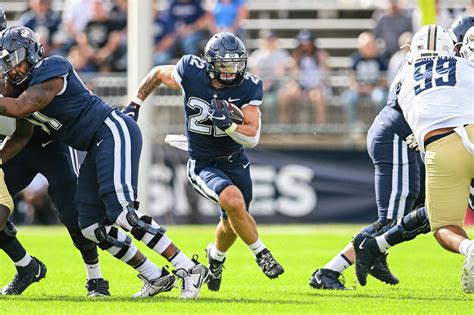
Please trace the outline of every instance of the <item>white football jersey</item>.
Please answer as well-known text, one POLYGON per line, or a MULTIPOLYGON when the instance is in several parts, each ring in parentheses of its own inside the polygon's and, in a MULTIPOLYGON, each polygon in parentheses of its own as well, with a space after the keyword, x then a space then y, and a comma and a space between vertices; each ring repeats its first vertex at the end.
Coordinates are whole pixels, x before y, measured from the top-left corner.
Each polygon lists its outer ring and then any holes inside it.
POLYGON ((460 126, 474 123, 474 69, 467 60, 461 58, 448 56, 439 56, 420 59, 410 65, 405 66, 404 73, 401 73, 401 84, 398 96, 398 101, 406 120, 410 126, 422 150, 424 151, 423 140, 426 134, 435 129, 460 126))

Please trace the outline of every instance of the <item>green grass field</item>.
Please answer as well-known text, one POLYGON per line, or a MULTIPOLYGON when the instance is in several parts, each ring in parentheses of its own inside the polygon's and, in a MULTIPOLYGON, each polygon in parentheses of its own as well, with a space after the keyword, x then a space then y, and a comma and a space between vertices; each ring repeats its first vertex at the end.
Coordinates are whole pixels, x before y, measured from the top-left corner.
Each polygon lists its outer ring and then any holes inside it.
MULTIPOLYGON (((19 233, 21 239, 32 255, 39 257, 48 267, 47 278, 35 284, 20 297, 0 297, 0 311, 4 314, 108 314, 214 313, 241 314, 254 313, 365 313, 378 313, 429 314, 433 313, 472 314, 474 309, 473 296, 465 295, 460 288, 460 272, 464 257, 446 252, 439 247, 431 235, 421 236, 415 240, 392 249, 389 258, 390 265, 401 281, 398 286, 387 286, 369 277, 367 287, 356 286, 353 266, 345 272, 346 285, 355 288, 346 292, 317 291, 308 286, 309 277, 316 267, 320 267, 343 247, 360 226, 302 225, 260 227, 261 238, 285 267, 286 273, 277 280, 269 280, 260 272, 249 250, 238 240, 228 255, 220 292, 211 292, 203 288, 200 299, 195 301, 178 301, 179 289, 147 299, 136 300, 129 297, 141 288, 141 283, 134 270, 104 252, 100 254, 103 274, 110 282, 112 298, 93 300, 85 297, 85 271, 78 252, 71 245, 65 229, 61 227, 20 228, 19 233)), ((213 226, 168 226, 169 235, 187 254, 198 253, 201 261, 205 261, 204 246, 213 239, 213 226)), ((9 282, 14 273, 14 268, 5 255, 0 254, 0 281, 2 285, 9 282)), ((149 249, 139 246, 158 266, 168 263, 149 249)))

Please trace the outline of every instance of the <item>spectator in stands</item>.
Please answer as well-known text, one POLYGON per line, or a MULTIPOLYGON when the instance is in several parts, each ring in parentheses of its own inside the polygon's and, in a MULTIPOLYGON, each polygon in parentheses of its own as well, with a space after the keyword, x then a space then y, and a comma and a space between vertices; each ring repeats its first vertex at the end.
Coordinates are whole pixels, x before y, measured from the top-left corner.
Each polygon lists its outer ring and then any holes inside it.
POLYGON ((170 0, 170 5, 168 11, 167 17, 175 30, 175 41, 171 50, 176 54, 176 49, 180 49, 182 54, 191 54, 198 55, 202 50, 199 44, 207 37, 205 31, 209 22, 209 13, 203 9, 202 0, 170 0))
POLYGON ((402 33, 412 31, 412 21, 411 17, 402 12, 398 3, 398 0, 390 0, 385 11, 377 21, 374 33, 377 39, 382 39, 385 44, 385 54, 389 59, 395 52, 399 51, 398 40, 402 33))
POLYGON ((289 111, 295 111, 291 106, 300 105, 302 101, 309 100, 313 108, 313 122, 320 123, 326 122, 326 110, 325 95, 328 91, 327 87, 325 84, 324 79, 328 70, 328 55, 326 51, 319 48, 315 45, 316 38, 309 30, 302 30, 297 34, 298 45, 292 55, 292 62, 290 69, 292 76, 296 78, 296 81, 290 81, 281 91, 279 96, 280 102, 280 122, 285 123, 289 123, 289 111))
POLYGON ((362 32, 358 38, 358 51, 351 55, 352 63, 350 77, 350 87, 342 94, 342 101, 346 110, 347 122, 351 123, 353 128, 359 129, 363 124, 359 117, 359 109, 361 101, 370 100, 372 104, 376 106, 376 112, 384 106, 387 86, 385 75, 387 68, 386 60, 383 55, 379 53, 374 35, 370 32, 362 32))
POLYGON ((154 66, 170 64, 172 62, 173 54, 172 47, 174 43, 175 39, 175 33, 174 24, 172 24, 168 15, 168 11, 162 11, 156 13, 154 21, 153 31, 154 43, 154 66))
POLYGON ((389 83, 392 82, 399 69, 404 62, 407 54, 410 49, 409 45, 411 42, 412 36, 412 32, 406 32, 400 35, 399 42, 400 50, 395 53, 390 59, 388 66, 387 78, 389 83))
POLYGON ((224 31, 231 32, 235 34, 241 38, 245 38, 243 28, 241 27, 242 21, 248 17, 248 9, 246 4, 247 0, 210 0, 210 10, 212 14, 213 21, 211 29, 212 33, 222 32, 224 31))
POLYGON ((91 17, 92 13, 92 2, 95 0, 65 0, 63 9, 62 18, 62 24, 64 30, 67 34, 67 36, 75 42, 75 38, 81 33, 83 32, 87 24, 91 17))
POLYGON ((35 31, 38 35, 40 41, 43 45, 46 54, 48 54, 53 47, 53 37, 58 30, 61 22, 61 18, 59 14, 53 11, 50 7, 50 0, 29 0, 29 10, 22 14, 19 19, 19 23, 35 31))
POLYGON ((128 0, 115 0, 115 4, 112 8, 110 18, 116 29, 118 43, 118 46, 113 53, 111 63, 112 67, 112 71, 122 71, 122 72, 127 70, 127 28, 128 6, 128 0))
POLYGON ((82 49, 78 46, 73 46, 70 50, 67 57, 73 66, 76 71, 81 72, 94 72, 97 70, 95 65, 92 61, 93 53, 94 53, 92 49, 82 49))
POLYGON ((84 50, 92 48, 94 52, 93 60, 96 66, 99 71, 110 71, 114 70, 113 66, 113 62, 119 52, 123 38, 123 23, 110 18, 110 11, 103 0, 93 0, 92 5, 92 15, 83 32, 77 36, 76 41, 79 47, 84 50))
POLYGON ((287 69, 291 60, 287 51, 279 48, 279 39, 273 32, 268 31, 261 34, 260 47, 251 54, 248 59, 248 64, 250 72, 259 76, 263 82, 263 104, 267 110, 263 111, 264 115, 268 115, 268 121, 276 123, 278 118, 277 97, 281 81, 286 75, 287 69))

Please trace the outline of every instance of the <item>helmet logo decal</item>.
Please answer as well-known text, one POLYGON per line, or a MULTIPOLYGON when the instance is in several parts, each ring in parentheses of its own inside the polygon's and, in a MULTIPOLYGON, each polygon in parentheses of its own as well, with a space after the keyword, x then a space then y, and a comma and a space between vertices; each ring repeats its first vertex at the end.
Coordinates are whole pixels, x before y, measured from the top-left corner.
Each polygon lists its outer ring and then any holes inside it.
POLYGON ((225 58, 239 58, 239 55, 236 53, 226 53, 224 57, 225 58))
POLYGON ((26 29, 22 29, 21 28, 20 33, 21 36, 26 38, 29 37, 29 33, 26 29))

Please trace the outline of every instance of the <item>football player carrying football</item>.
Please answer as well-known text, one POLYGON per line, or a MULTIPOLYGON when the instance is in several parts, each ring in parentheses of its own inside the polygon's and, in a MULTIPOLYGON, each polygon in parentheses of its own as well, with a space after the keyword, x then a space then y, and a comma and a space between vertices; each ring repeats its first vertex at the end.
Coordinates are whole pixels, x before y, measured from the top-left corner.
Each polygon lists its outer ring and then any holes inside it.
POLYGON ((210 271, 209 290, 217 291, 220 287, 223 267, 227 252, 238 236, 249 248, 255 256, 257 263, 265 275, 272 279, 282 274, 284 270, 259 238, 255 221, 248 211, 252 195, 252 183, 249 170, 250 163, 243 147, 253 147, 258 144, 260 133, 260 112, 259 107, 262 103, 262 83, 259 78, 247 72, 247 54, 243 42, 232 33, 224 32, 213 35, 206 45, 203 58, 192 55, 184 55, 176 65, 160 66, 153 68, 139 86, 136 97, 123 111, 137 119, 140 106, 150 93, 162 83, 171 88, 183 90, 184 98, 186 133, 190 158, 187 165, 188 179, 197 191, 207 199, 219 205, 221 209, 221 218, 216 230, 214 243, 209 244, 206 249, 210 271), (239 125, 233 122, 227 103, 232 103, 243 111, 245 121, 239 125))

